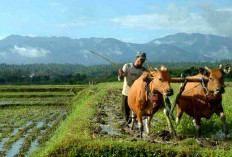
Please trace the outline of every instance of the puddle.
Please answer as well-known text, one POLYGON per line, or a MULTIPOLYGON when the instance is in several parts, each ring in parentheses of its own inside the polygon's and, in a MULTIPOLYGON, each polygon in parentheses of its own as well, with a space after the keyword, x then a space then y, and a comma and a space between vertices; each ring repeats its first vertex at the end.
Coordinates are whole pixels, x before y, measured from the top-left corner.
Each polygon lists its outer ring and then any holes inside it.
POLYGON ((12 136, 16 135, 18 133, 19 129, 23 128, 21 126, 20 128, 16 128, 14 129, 12 134, 10 135, 12 136))
MULTIPOLYGON (((29 150, 28 153, 29 154, 36 150, 38 145, 38 138, 36 139, 32 142, 29 150)), ((26 156, 28 156, 27 154, 26 156)))
POLYGON ((8 138, 3 138, 0 144, 0 151, 4 151, 5 149, 3 147, 4 143, 8 141, 10 139, 8 138))
POLYGON ((44 123, 44 121, 42 121, 38 122, 38 124, 34 127, 38 128, 42 127, 44 123))
POLYGON ((5 133, 0 133, 2 137, 2 141, 0 143, 0 152, 6 152, 5 156, 21 156, 27 154, 30 150, 30 153, 35 150, 36 150, 39 145, 51 139, 51 137, 43 138, 47 135, 50 135, 51 131, 57 131, 58 128, 55 125, 61 121, 70 110, 68 107, 64 106, 65 107, 59 106, 17 106, 11 107, 7 107, 2 110, 0 110, 0 114, 3 118, 8 117, 5 119, 3 119, 1 124, 2 130, 10 130, 10 134, 6 137, 5 133), (11 141, 16 141, 13 143, 9 142, 11 141), (20 135, 19 132, 23 132, 20 135), (41 142, 40 139, 44 139, 41 142))
POLYGON ((104 110, 108 112, 111 112, 111 109, 109 107, 105 106, 104 105, 104 110))
POLYGON ((23 102, 15 101, 0 101, 0 105, 6 105, 19 104, 23 102))
POLYGON ((22 138, 20 139, 13 144, 11 149, 6 153, 6 157, 12 157, 17 154, 19 153, 22 143, 23 145, 24 139, 25 138, 22 138))
POLYGON ((110 135, 118 135, 119 134, 116 130, 115 132, 112 126, 108 124, 109 125, 102 125, 101 123, 100 127, 101 127, 103 132, 107 132, 109 136, 110 135))
POLYGON ((225 134, 222 130, 220 130, 213 135, 210 137, 216 140, 226 140, 224 139, 229 138, 232 136, 230 134, 226 135, 225 134))

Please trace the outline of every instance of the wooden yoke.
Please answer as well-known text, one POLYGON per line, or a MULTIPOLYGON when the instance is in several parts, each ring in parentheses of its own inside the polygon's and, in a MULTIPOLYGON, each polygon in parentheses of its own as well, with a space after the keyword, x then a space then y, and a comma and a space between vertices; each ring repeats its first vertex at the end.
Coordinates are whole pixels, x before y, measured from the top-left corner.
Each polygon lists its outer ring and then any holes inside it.
POLYGON ((203 88, 205 88, 205 84, 203 83, 206 83, 210 80, 206 77, 202 77, 196 78, 187 77, 185 78, 171 78, 170 82, 173 83, 183 83, 180 88, 180 90, 177 96, 176 97, 174 104, 173 104, 171 109, 171 113, 173 113, 174 109, 175 109, 176 105, 177 104, 179 99, 182 94, 183 90, 184 92, 185 87, 188 82, 197 82, 202 83, 203 88))
MULTIPOLYGON (((182 83, 186 81, 189 82, 202 82, 202 78, 193 78, 188 77, 184 78, 171 78, 170 82, 173 83, 182 83)), ((209 79, 207 77, 203 77, 205 83, 207 83, 209 79)))

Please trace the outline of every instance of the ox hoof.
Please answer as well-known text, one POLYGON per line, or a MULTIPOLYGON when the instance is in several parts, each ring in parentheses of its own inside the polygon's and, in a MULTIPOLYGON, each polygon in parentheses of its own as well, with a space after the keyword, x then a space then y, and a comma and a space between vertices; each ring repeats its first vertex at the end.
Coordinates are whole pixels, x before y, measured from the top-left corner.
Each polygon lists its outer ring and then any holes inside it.
POLYGON ((143 137, 148 137, 150 134, 151 133, 145 132, 143 133, 143 137))

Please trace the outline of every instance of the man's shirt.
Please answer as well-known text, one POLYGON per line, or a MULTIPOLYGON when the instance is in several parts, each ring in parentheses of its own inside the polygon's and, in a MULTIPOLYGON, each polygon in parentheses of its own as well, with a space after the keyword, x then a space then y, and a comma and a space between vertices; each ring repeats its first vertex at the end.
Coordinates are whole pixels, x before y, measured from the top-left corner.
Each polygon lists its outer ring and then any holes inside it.
MULTIPOLYGON (((139 68, 135 67, 133 63, 127 63, 129 64, 125 64, 122 69, 124 72, 124 82, 123 87, 122 94, 127 96, 129 92, 130 87, 131 87, 135 80, 141 76, 144 71, 146 71, 146 68, 142 67, 139 68)), ((121 79, 119 75, 118 80, 121 81, 122 77, 121 79)))

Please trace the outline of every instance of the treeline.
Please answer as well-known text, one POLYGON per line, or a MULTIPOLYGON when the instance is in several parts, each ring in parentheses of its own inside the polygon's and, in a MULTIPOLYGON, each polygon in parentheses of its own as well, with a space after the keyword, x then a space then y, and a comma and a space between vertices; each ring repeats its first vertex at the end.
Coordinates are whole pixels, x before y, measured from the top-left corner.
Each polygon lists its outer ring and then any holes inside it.
MULTIPOLYGON (((101 82, 117 81, 117 77, 118 71, 114 66, 110 65, 106 65, 86 66, 75 64, 34 64, 18 65, 0 64, 0 84, 86 84, 90 82, 98 83, 101 82)), ((206 66, 210 68, 214 68, 219 67, 220 64, 224 65, 228 64, 232 64, 232 60, 223 60, 223 61, 212 63, 207 62, 201 63, 203 62, 197 63, 160 63, 149 63, 151 66, 159 69, 161 65, 165 65, 168 69, 172 77, 180 77, 182 73, 185 76, 198 74, 198 68, 206 66)), ((232 80, 232 73, 225 76, 226 80, 232 80)), ((147 68, 147 62, 143 65, 147 68)), ((124 64, 119 64, 120 68, 124 64)))

